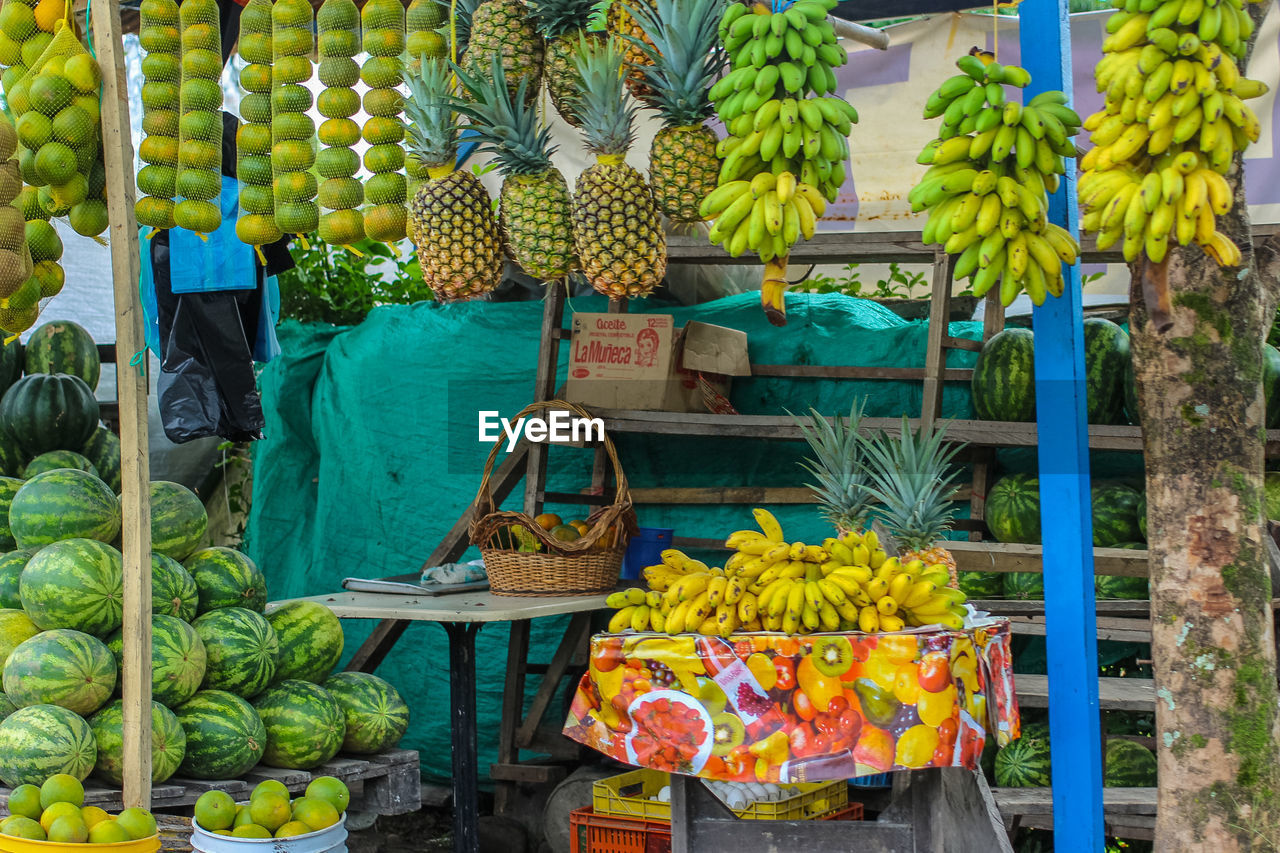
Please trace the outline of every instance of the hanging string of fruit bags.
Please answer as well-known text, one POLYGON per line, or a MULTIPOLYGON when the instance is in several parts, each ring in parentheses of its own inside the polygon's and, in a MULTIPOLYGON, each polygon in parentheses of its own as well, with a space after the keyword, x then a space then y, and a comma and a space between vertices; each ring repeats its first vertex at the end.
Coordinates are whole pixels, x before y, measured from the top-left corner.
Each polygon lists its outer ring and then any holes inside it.
POLYGON ((362 9, 363 47, 368 56, 361 71, 362 81, 370 87, 364 98, 365 111, 368 115, 363 130, 364 141, 370 145, 364 156, 365 165, 373 175, 365 184, 365 198, 371 205, 364 213, 364 229, 371 239, 389 243, 399 242, 406 236, 407 181, 404 172, 404 151, 403 98, 398 89, 403 81, 403 54, 405 47, 405 11, 399 0, 369 0, 362 9))
POLYGON ((144 136, 139 149, 139 156, 146 165, 139 170, 136 180, 141 195, 135 203, 135 216, 140 225, 158 229, 173 228, 178 157, 178 141, 181 68, 178 6, 174 0, 143 0, 140 7, 139 42, 146 53, 141 62, 143 81, 141 96, 143 108, 142 129, 144 136))
POLYGON ((272 129, 271 94, 273 71, 271 0, 249 0, 242 11, 238 44, 241 57, 247 63, 240 72, 240 83, 247 93, 241 99, 240 110, 244 123, 238 128, 236 149, 240 215, 236 225, 236 233, 240 241, 255 247, 261 260, 261 246, 278 241, 282 234, 276 225, 271 163, 272 129))
POLYGON ((314 146, 315 124, 307 114, 313 103, 311 92, 304 84, 312 77, 311 57, 314 46, 312 31, 312 8, 307 0, 277 0, 272 7, 274 63, 273 71, 271 159, 275 191, 275 221, 281 232, 302 235, 318 228, 319 212, 315 200, 318 182, 310 170, 317 160, 314 146))
MULTIPOLYGON (((317 103, 318 112, 325 117, 318 130, 318 139, 325 147, 317 157, 318 172, 325 179, 319 188, 318 202, 327 212, 319 217, 319 237, 330 245, 352 245, 365 237, 363 214, 359 210, 364 198, 363 183, 354 176, 358 170, 359 158, 353 147, 360 139, 361 127, 352 117, 360 111, 360 97, 350 86, 329 86, 320 93, 317 103)), ((318 46, 323 81, 326 61, 338 60, 354 64, 353 58, 361 52, 360 13, 353 0, 325 0, 317 14, 318 46)))
POLYGON ((175 207, 174 216, 176 226, 201 234, 208 234, 218 229, 222 221, 221 207, 216 201, 221 194, 222 135, 223 127, 221 113, 223 95, 220 81, 222 70, 221 37, 218 6, 215 0, 185 0, 179 8, 181 32, 181 77, 176 194, 182 198, 175 207))
MULTIPOLYGON (((7 116, 0 112, 0 297, 12 297, 33 275, 33 262, 26 242, 25 223, 22 212, 12 203, 18 198, 22 185, 18 162, 15 156, 17 149, 17 136, 13 125, 7 116)), ((16 333, 0 322, 0 328, 5 328, 6 336, 16 333)))

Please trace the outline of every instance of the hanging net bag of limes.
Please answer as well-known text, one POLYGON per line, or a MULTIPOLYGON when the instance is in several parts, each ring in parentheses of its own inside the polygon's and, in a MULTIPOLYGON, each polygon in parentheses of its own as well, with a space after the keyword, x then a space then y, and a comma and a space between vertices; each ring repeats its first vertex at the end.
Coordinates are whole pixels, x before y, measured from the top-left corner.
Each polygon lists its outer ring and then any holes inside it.
MULTIPOLYGON (((22 188, 22 182, 16 157, 17 145, 16 131, 8 117, 0 112, 0 297, 9 297, 16 293, 33 275, 33 262, 26 243, 25 222, 22 212, 14 204, 22 188)), ((0 328, 4 328, 7 336, 21 330, 10 330, 0 322, 0 328)))
POLYGON ((273 73, 272 12, 270 0, 249 0, 240 14, 239 53, 245 64, 240 73, 240 85, 247 93, 241 99, 240 110, 243 121, 237 132, 237 169, 240 215, 236 225, 237 237, 246 244, 258 247, 280 240, 281 233, 275 223, 271 165, 272 127, 271 93, 273 73))
POLYGON ((410 72, 415 74, 420 73, 422 58, 441 58, 447 55, 447 41, 439 31, 445 21, 445 6, 438 0, 413 0, 408 5, 405 16, 407 65, 410 72))
MULTIPOLYGON (((324 179, 319 188, 318 202, 326 211, 319 219, 319 237, 330 245, 349 246, 365 237, 363 217, 360 208, 364 197, 363 184, 354 176, 358 170, 359 159, 354 147, 360 139, 361 127, 353 118, 360 110, 360 96, 352 87, 341 85, 329 85, 319 95, 317 105, 319 113, 325 118, 318 130, 318 139, 325 147, 318 156, 318 170, 324 179)), ((325 0, 317 13, 318 51, 322 70, 327 62, 349 62, 354 67, 354 57, 361 52, 360 13, 353 0, 325 0)))
POLYGON ((62 0, 24 0, 24 2, 5 2, 0 8, 0 66, 4 70, 0 75, 0 85, 6 94, 10 110, 14 117, 26 111, 25 84, 21 83, 52 41, 54 33, 66 20, 66 3, 62 0))
POLYGON ((145 165, 138 172, 136 180, 140 195, 135 204, 135 216, 140 225, 158 229, 174 228, 174 202, 178 162, 178 140, 181 72, 179 22, 179 10, 175 0, 143 0, 140 7, 139 42, 146 53, 141 62, 143 81, 141 92, 143 137, 138 154, 145 165))
POLYGON ((174 217, 177 226, 201 234, 211 233, 221 226, 221 208, 218 202, 221 192, 222 138, 223 126, 221 112, 223 97, 220 81, 222 70, 221 37, 218 8, 216 0, 184 0, 180 7, 181 51, 181 72, 178 165, 176 194, 183 199, 175 205, 174 217))
POLYGON ((312 75, 311 54, 315 45, 312 30, 312 8, 308 0, 277 0, 272 9, 274 61, 273 67, 272 166, 274 179, 276 224, 283 233, 302 234, 317 230, 319 213, 315 201, 317 182, 312 170, 316 157, 313 140, 316 129, 313 121, 307 114, 313 103, 311 92, 306 86, 312 75))
POLYGON ((405 42, 405 10, 399 0, 369 0, 362 9, 363 47, 368 56, 361 71, 362 80, 369 88, 364 97, 364 108, 367 115, 362 137, 369 146, 364 155, 364 165, 373 174, 365 184, 364 193, 369 206, 364 213, 365 232, 371 239, 393 244, 405 238, 407 186, 404 171, 404 152, 403 97, 398 88, 402 83, 405 42))

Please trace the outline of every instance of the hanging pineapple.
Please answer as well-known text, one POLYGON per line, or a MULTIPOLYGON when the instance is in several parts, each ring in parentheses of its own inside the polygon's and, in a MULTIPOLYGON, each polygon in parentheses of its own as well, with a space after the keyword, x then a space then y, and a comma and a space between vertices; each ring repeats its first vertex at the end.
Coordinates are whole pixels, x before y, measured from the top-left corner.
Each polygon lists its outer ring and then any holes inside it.
POLYGON ((580 81, 575 111, 581 120, 588 150, 596 156, 597 162, 580 173, 575 189, 573 203, 574 240, 585 276, 596 290, 613 298, 646 296, 662 281, 666 267, 666 243, 660 217, 651 192, 642 175, 624 161, 634 139, 633 124, 637 107, 627 101, 622 80, 623 53, 613 38, 597 42, 583 38, 574 60, 580 81))
POLYGON ((499 57, 492 56, 491 80, 481 80, 459 71, 459 78, 471 98, 470 102, 458 99, 456 109, 471 119, 470 128, 484 140, 484 150, 493 153, 504 179, 499 199, 499 219, 505 241, 515 261, 531 276, 546 282, 566 276, 574 263, 571 203, 567 182, 549 158, 555 149, 549 146, 550 130, 544 126, 540 128, 537 112, 524 97, 528 79, 521 81, 514 96, 508 87, 499 57))
POLYGON ((653 8, 642 4, 632 8, 632 16, 646 38, 631 40, 653 63, 640 69, 650 95, 642 100, 659 112, 664 126, 655 137, 650 150, 650 183, 659 209, 675 222, 697 222, 705 218, 698 210, 706 196, 716 188, 721 164, 716 154, 717 136, 704 122, 715 112, 707 92, 724 67, 725 52, 718 50, 718 28, 724 0, 657 0, 653 8))
POLYGON ((462 56, 461 65, 468 74, 476 78, 489 78, 491 74, 490 57, 499 55, 508 85, 513 94, 521 81, 528 81, 525 92, 530 101, 537 97, 541 82, 544 50, 543 41, 523 0, 482 0, 470 14, 466 52, 462 56))
POLYGON ((426 167, 428 175, 409 202, 409 230, 415 242, 424 280, 440 302, 470 299, 493 290, 500 283, 503 267, 502 243, 487 191, 472 173, 456 169, 458 130, 451 102, 450 68, 439 58, 423 61, 420 74, 408 76, 409 97, 405 103, 405 113, 412 123, 408 128, 410 155, 426 167))
POLYGON ((573 103, 578 79, 573 59, 580 39, 585 35, 593 38, 602 37, 602 33, 589 33, 586 29, 594 4, 594 0, 530 0, 538 27, 544 38, 544 53, 543 76, 553 104, 563 119, 576 127, 581 127, 573 112, 573 103))
MULTIPOLYGON (((652 94, 642 70, 652 62, 649 54, 636 45, 636 40, 651 47, 652 43, 631 13, 631 7, 622 0, 613 0, 609 3, 606 15, 606 26, 609 33, 623 39, 624 47, 624 67, 626 71, 626 85, 633 95, 642 99, 652 94)), ((637 0, 648 5, 650 9, 655 9, 655 0, 637 0)))

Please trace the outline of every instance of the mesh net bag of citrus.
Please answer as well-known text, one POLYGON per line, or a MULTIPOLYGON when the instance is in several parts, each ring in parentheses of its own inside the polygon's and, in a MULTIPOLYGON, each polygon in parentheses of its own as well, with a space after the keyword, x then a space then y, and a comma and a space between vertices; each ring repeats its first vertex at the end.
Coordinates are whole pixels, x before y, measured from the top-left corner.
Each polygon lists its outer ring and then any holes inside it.
POLYGON ((369 146, 364 155, 364 165, 373 174, 364 185, 365 200, 371 205, 364 212, 364 229, 371 239, 384 242, 395 242, 405 238, 407 185, 404 171, 404 127, 402 122, 403 96, 398 88, 402 83, 405 42, 405 10, 399 0, 369 0, 362 9, 363 47, 368 56, 361 71, 361 79, 369 88, 364 97, 364 110, 368 114, 362 136, 369 146))
POLYGON ((317 190, 317 180, 311 169, 315 164, 316 155, 313 140, 316 130, 314 122, 307 113, 314 101, 306 84, 312 75, 311 55, 314 45, 312 30, 312 8, 308 0, 277 0, 272 7, 274 63, 273 67, 271 164, 274 178, 276 224, 283 233, 303 234, 317 229, 319 213, 314 201, 317 190))
POLYGON ((428 58, 445 57, 447 53, 447 41, 439 30, 444 25, 446 17, 444 5, 438 0, 411 0, 406 11, 406 44, 407 63, 409 71, 414 74, 420 73, 421 61, 424 56, 428 58))
POLYGON ((7 95, 11 110, 16 114, 26 111, 15 106, 15 100, 21 101, 24 88, 18 85, 37 61, 52 41, 54 34, 66 21, 66 0, 15 0, 0 7, 0 68, 4 69, 0 76, 0 84, 7 95))
MULTIPOLYGON (((351 245, 365 237, 363 217, 359 209, 363 201, 363 185, 355 176, 359 166, 359 158, 354 148, 361 135, 361 127, 352 117, 360 111, 360 95, 349 85, 330 85, 326 84, 317 101, 318 112, 325 118, 318 130, 318 140, 326 147, 318 154, 317 167, 324 180, 319 189, 318 202, 327 211, 319 219, 319 237, 330 245, 351 245)), ((337 79, 341 84, 350 79, 355 65, 353 58, 361 51, 360 14, 353 0, 325 0, 316 15, 322 81, 337 79), (336 71, 337 78, 329 76, 336 71)))
POLYGON ((25 221, 22 213, 14 203, 17 199, 23 186, 16 157, 17 137, 12 121, 0 112, 0 297, 10 297, 33 275, 33 263, 26 242, 25 221))
POLYGON ((237 132, 237 173, 241 214, 236 224, 237 237, 244 243, 258 247, 279 240, 281 233, 275 222, 271 161, 272 129, 271 89, 273 72, 272 15, 270 0, 249 0, 241 12, 238 52, 246 64, 240 72, 240 85, 246 92, 240 103, 242 122, 237 132))
POLYGON ((204 234, 217 230, 221 224, 221 207, 217 201, 221 192, 222 140, 222 90, 220 81, 222 70, 221 36, 218 7, 215 0, 185 0, 180 6, 181 83, 179 92, 180 114, 178 129, 176 195, 182 199, 175 206, 174 217, 177 227, 204 234))
POLYGON ((178 163, 178 141, 181 71, 178 5, 172 0, 141 0, 139 23, 139 42, 145 53, 141 63, 143 82, 141 91, 143 139, 139 151, 140 159, 146 164, 139 170, 136 180, 140 195, 135 204, 135 214, 139 224, 159 229, 174 228, 174 200, 178 163))

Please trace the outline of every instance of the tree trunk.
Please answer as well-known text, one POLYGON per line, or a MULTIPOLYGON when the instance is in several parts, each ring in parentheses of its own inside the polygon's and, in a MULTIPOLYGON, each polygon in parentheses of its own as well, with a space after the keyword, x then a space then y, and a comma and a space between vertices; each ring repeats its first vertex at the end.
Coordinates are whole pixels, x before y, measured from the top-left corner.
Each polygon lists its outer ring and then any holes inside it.
POLYGON ((1241 182, 1241 157, 1229 178, 1236 190, 1235 209, 1218 224, 1243 250, 1241 269, 1221 269, 1198 246, 1171 250, 1163 268, 1141 260, 1132 268, 1132 347, 1144 439, 1151 580, 1152 646, 1157 694, 1156 718, 1159 789, 1155 850, 1214 853, 1280 850, 1280 730, 1269 565, 1264 541, 1262 344, 1273 319, 1277 285, 1274 242, 1254 250, 1241 182), (1156 283, 1167 275, 1168 300, 1161 306, 1156 283))

